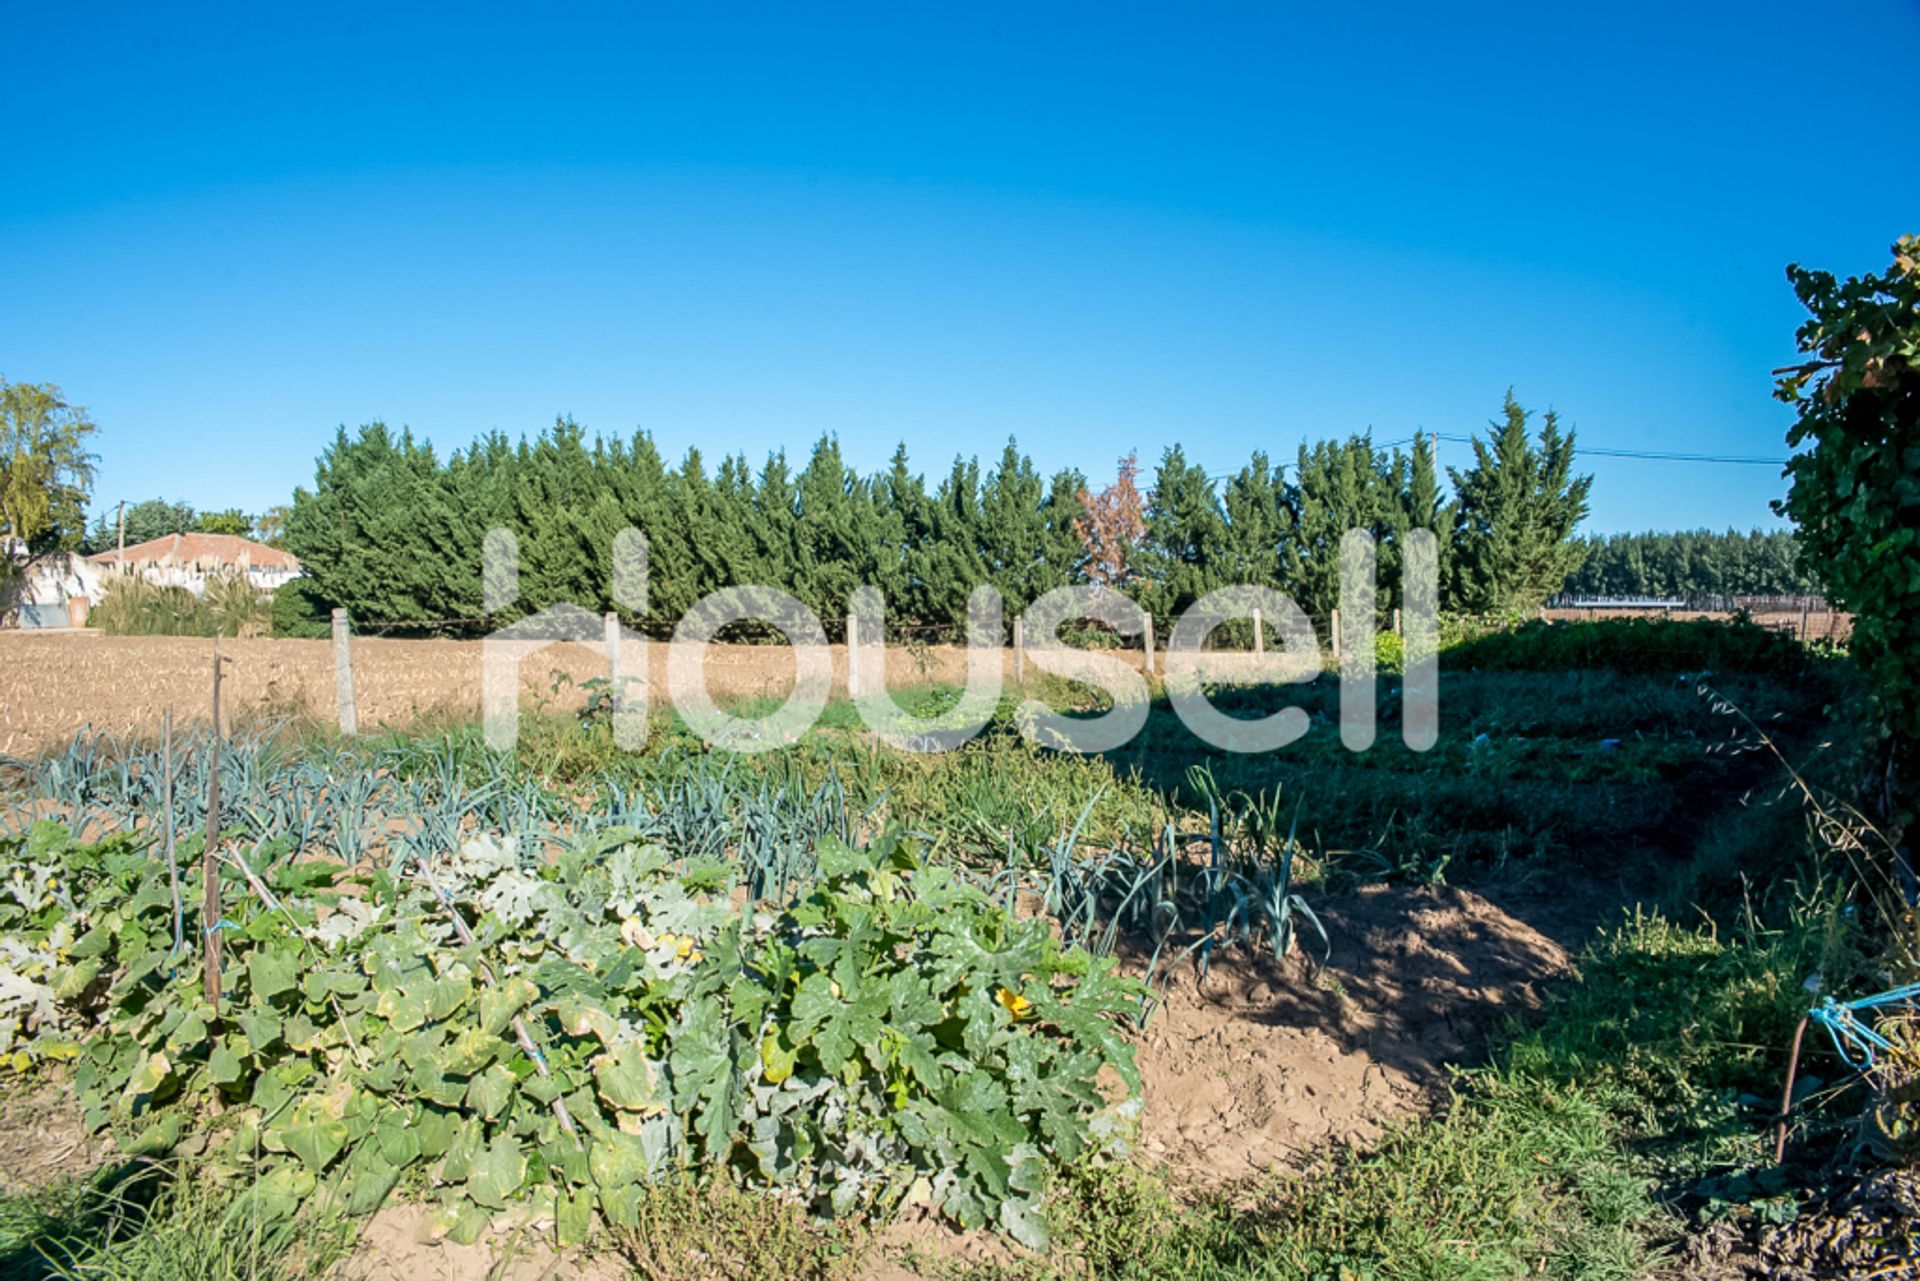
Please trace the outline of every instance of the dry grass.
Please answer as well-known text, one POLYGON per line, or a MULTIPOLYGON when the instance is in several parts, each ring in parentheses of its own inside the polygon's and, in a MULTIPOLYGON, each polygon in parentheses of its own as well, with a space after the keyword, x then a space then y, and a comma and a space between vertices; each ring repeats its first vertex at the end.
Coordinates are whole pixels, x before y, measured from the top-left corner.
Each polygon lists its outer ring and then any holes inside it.
MULTIPOLYGON (((179 637, 112 637, 93 632, 43 634, 0 630, 0 754, 24 755, 60 745, 85 726, 116 734, 155 732, 169 708, 180 723, 204 718, 208 708, 213 641, 179 637)), ((421 720, 478 719, 482 684, 482 643, 477 641, 355 638, 352 651, 360 728, 408 725, 421 720)), ((333 723, 335 704, 332 644, 327 640, 225 639, 218 646, 227 660, 222 703, 234 722, 250 717, 305 719, 324 725, 333 723)), ((714 645, 707 662, 709 688, 719 699, 783 696, 792 685, 792 651, 776 646, 714 645)), ((580 704, 579 682, 606 674, 605 660, 579 645, 557 645, 524 665, 521 682, 527 698, 565 709, 580 704), (555 692, 556 676, 570 679, 555 692)), ((964 681, 965 649, 941 645, 919 650, 891 649, 887 673, 893 688, 964 681)), ((658 642, 648 646, 650 689, 664 691, 666 647, 658 642)), ((844 646, 832 647, 835 689, 844 690, 847 670, 844 646)))

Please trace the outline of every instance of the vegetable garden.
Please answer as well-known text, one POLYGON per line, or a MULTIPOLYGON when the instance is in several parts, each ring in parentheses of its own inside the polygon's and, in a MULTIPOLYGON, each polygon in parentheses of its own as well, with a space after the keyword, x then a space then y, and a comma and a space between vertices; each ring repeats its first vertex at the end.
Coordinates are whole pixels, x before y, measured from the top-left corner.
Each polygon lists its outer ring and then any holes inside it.
MULTIPOLYGON (((161 742, 80 735, 63 751, 1 765, 0 1082, 56 1081, 129 1158, 187 1170, 249 1224, 355 1220, 394 1202, 428 1206, 435 1231, 458 1243, 516 1224, 563 1248, 647 1236, 664 1190, 693 1184, 770 1199, 826 1232, 923 1213, 1015 1242, 1072 1276, 1445 1275, 1468 1237, 1405 1237, 1412 1220, 1466 1214, 1455 1190, 1496 1175, 1447 1163, 1507 1159, 1502 1143, 1537 1150, 1595 1068, 1537 1067, 1470 1085, 1446 1116, 1305 1174, 1174 1220, 1140 1152, 1142 1034, 1169 1001, 1203 999, 1211 975, 1256 973, 1340 1000, 1341 902, 1356 884, 1536 876, 1558 855, 1590 878, 1595 838, 1642 864, 1699 844, 1703 787, 1728 804, 1763 771, 1750 741, 1695 691, 1703 654, 1721 670, 1710 680, 1785 737, 1818 731, 1831 678, 1743 631, 1675 632, 1671 671, 1645 659, 1645 635, 1503 639, 1445 676, 1455 718, 1436 753, 1335 753, 1323 689, 1291 691, 1319 725, 1284 761, 1252 762, 1198 752, 1159 711, 1140 743, 1102 760, 1053 755, 1020 740, 1009 709, 981 742, 932 760, 883 751, 834 720, 793 748, 751 760, 710 755, 665 723, 645 755, 618 754, 596 713, 531 721, 516 756, 488 752, 470 729, 336 741, 261 730, 213 747, 202 730, 161 742), (1153 1247, 1102 1255, 1106 1231, 1143 1232, 1153 1247), (1500 1113, 1500 1089, 1521 1090, 1530 1112, 1500 1113), (222 957, 217 999, 207 985, 208 940, 222 957), (216 871, 215 912, 202 905, 205 867, 216 871)), ((1560 1158, 1516 1173, 1508 1209, 1472 1230, 1524 1254, 1560 1212, 1610 1251, 1657 1251, 1667 1218, 1637 1191, 1631 1223, 1609 1221, 1585 1169, 1560 1158)), ((1631 1076, 1586 1119, 1578 1161, 1632 1168, 1624 1149, 1664 1077, 1631 1076)), ((1777 986, 1716 1035, 1776 1040, 1795 1000, 1777 986)), ((1751 861, 1736 837, 1689 854, 1681 876, 1710 903, 1717 862, 1751 861)), ((1756 1132, 1752 1118, 1718 1113, 1658 1132, 1699 1152, 1702 1133, 1756 1132)), ((1710 1070, 1757 1089, 1770 1063, 1721 1057, 1710 1070)), ((1618 935, 1615 949, 1677 948, 1669 932, 1618 935)))

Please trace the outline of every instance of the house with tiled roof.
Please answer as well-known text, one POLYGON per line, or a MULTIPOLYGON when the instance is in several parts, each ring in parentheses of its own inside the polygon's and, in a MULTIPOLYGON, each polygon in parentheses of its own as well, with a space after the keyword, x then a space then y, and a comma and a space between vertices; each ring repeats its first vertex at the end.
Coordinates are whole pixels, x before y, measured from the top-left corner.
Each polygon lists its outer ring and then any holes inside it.
POLYGON ((156 584, 184 587, 198 594, 210 578, 225 574, 242 574, 257 588, 270 592, 301 574, 300 560, 284 550, 235 535, 193 532, 173 534, 96 554, 89 561, 106 570, 138 573, 156 584))

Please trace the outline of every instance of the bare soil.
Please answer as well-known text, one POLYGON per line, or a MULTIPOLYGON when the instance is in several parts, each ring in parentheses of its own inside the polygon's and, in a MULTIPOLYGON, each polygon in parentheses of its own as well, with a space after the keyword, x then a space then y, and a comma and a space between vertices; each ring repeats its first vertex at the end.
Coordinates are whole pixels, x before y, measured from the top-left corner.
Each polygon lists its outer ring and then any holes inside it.
POLYGON ((472 1244, 460 1245, 447 1240, 435 1230, 436 1207, 397 1203, 384 1207, 368 1218, 353 1255, 330 1274, 330 1281, 624 1281, 633 1276, 632 1268, 613 1255, 556 1250, 541 1225, 530 1224, 494 1230, 472 1244))
POLYGON ((82 1123, 80 1111, 64 1081, 50 1080, 18 1094, 0 1092, 0 1195, 13 1195, 81 1176, 107 1162, 114 1154, 113 1144, 89 1134, 82 1123))
POLYGON ((1191 967, 1178 973, 1139 1043, 1138 1058, 1144 1083, 1143 1155, 1189 1185, 1225 1183, 1298 1164, 1305 1155, 1328 1144, 1368 1144, 1389 1124, 1429 1109, 1443 1091, 1449 1066, 1478 1058, 1488 1035, 1510 1019, 1538 1010, 1546 983, 1572 969, 1566 951, 1545 934, 1473 891, 1451 887, 1372 886, 1318 908, 1333 943, 1324 969, 1299 949, 1282 964, 1230 952, 1216 960, 1204 982, 1191 967))

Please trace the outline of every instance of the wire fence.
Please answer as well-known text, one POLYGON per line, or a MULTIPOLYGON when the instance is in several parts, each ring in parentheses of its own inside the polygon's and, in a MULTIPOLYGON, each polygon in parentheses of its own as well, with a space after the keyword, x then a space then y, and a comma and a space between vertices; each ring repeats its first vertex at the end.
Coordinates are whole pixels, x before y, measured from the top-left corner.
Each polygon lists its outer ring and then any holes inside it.
POLYGON ((1596 611, 1668 611, 1719 614, 1824 614, 1837 612, 1822 594, 1745 594, 1695 593, 1676 596, 1621 595, 1603 596, 1560 594, 1549 599, 1545 607, 1550 611, 1581 610, 1596 611))

